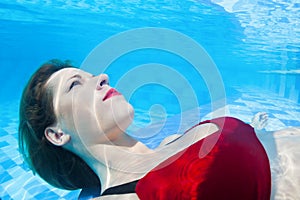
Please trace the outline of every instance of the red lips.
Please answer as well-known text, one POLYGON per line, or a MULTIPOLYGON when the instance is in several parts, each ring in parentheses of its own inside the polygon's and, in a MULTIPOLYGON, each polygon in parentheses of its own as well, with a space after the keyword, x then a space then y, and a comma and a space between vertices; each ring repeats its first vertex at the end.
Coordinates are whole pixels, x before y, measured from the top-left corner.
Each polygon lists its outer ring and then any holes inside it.
POLYGON ((102 100, 105 101, 107 99, 108 99, 113 96, 120 95, 122 94, 120 93, 114 89, 112 88, 109 90, 108 91, 102 100))

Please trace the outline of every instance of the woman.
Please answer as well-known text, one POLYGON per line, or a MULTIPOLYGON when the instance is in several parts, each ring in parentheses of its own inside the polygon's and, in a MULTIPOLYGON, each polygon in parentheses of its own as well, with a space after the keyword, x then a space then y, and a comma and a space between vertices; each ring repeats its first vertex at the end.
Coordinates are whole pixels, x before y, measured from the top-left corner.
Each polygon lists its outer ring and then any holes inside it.
MULTIPOLYGON (((180 137, 153 150, 124 133, 132 121, 134 111, 132 107, 119 92, 109 86, 108 76, 104 74, 96 76, 75 68, 68 63, 53 60, 43 65, 32 77, 24 90, 20 106, 19 147, 22 153, 32 169, 53 186, 66 189, 90 188, 101 185, 101 194, 110 199, 117 194, 121 194, 116 198, 145 199, 269 199, 271 190, 271 177, 268 157, 262 145, 258 140, 252 127, 236 119, 228 117, 215 119, 203 122, 193 127, 180 137)), ((266 120, 253 120, 261 125, 266 120)), ((263 114, 256 117, 264 117, 263 114)))

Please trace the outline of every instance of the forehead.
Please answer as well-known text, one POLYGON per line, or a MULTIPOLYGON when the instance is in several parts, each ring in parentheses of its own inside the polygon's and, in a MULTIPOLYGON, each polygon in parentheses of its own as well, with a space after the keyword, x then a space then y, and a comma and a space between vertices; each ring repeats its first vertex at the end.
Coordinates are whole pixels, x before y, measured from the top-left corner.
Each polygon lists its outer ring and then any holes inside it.
POLYGON ((75 75, 79 75, 83 77, 87 76, 91 76, 91 74, 77 68, 64 68, 52 74, 48 80, 45 85, 48 89, 52 90, 52 92, 59 92, 65 85, 69 79, 75 75))
POLYGON ((54 95, 54 109, 57 110, 58 106, 58 102, 59 98, 63 92, 63 88, 66 84, 66 83, 72 76, 77 75, 83 76, 88 75, 90 74, 86 72, 77 68, 64 68, 52 74, 48 80, 45 85, 47 89, 52 91, 54 95))
POLYGON ((75 74, 79 74, 83 72, 82 70, 75 68, 64 68, 56 72, 51 75, 47 82, 47 85, 51 85, 55 84, 55 82, 63 80, 63 79, 71 76, 75 74))
POLYGON ((83 77, 86 76, 91 76, 91 74, 84 71, 80 69, 76 68, 64 68, 52 74, 48 80, 46 84, 48 86, 52 86, 52 87, 58 84, 62 84, 65 79, 65 81, 68 80, 70 78, 75 75, 79 75, 83 77))

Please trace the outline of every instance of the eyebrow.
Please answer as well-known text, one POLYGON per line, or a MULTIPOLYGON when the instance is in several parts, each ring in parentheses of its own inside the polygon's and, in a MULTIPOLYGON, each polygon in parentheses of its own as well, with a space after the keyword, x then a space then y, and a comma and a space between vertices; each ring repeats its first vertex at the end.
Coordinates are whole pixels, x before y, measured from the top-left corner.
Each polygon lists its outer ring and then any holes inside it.
POLYGON ((69 90, 69 84, 68 83, 71 79, 76 78, 82 79, 82 76, 78 74, 75 74, 69 78, 65 81, 65 92, 68 92, 69 90))
POLYGON ((80 78, 81 80, 82 76, 78 74, 76 74, 72 76, 67 80, 67 82, 72 79, 75 78, 80 78))

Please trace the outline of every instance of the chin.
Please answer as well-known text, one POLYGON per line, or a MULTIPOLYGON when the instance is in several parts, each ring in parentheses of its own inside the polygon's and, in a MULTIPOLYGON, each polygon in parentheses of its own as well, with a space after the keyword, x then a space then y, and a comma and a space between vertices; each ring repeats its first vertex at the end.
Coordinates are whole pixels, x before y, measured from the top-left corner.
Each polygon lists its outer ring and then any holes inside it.
POLYGON ((116 116, 115 121, 118 126, 121 130, 125 132, 125 131, 129 126, 132 122, 134 117, 134 110, 131 104, 127 103, 128 104, 124 105, 123 109, 115 112, 116 116))

